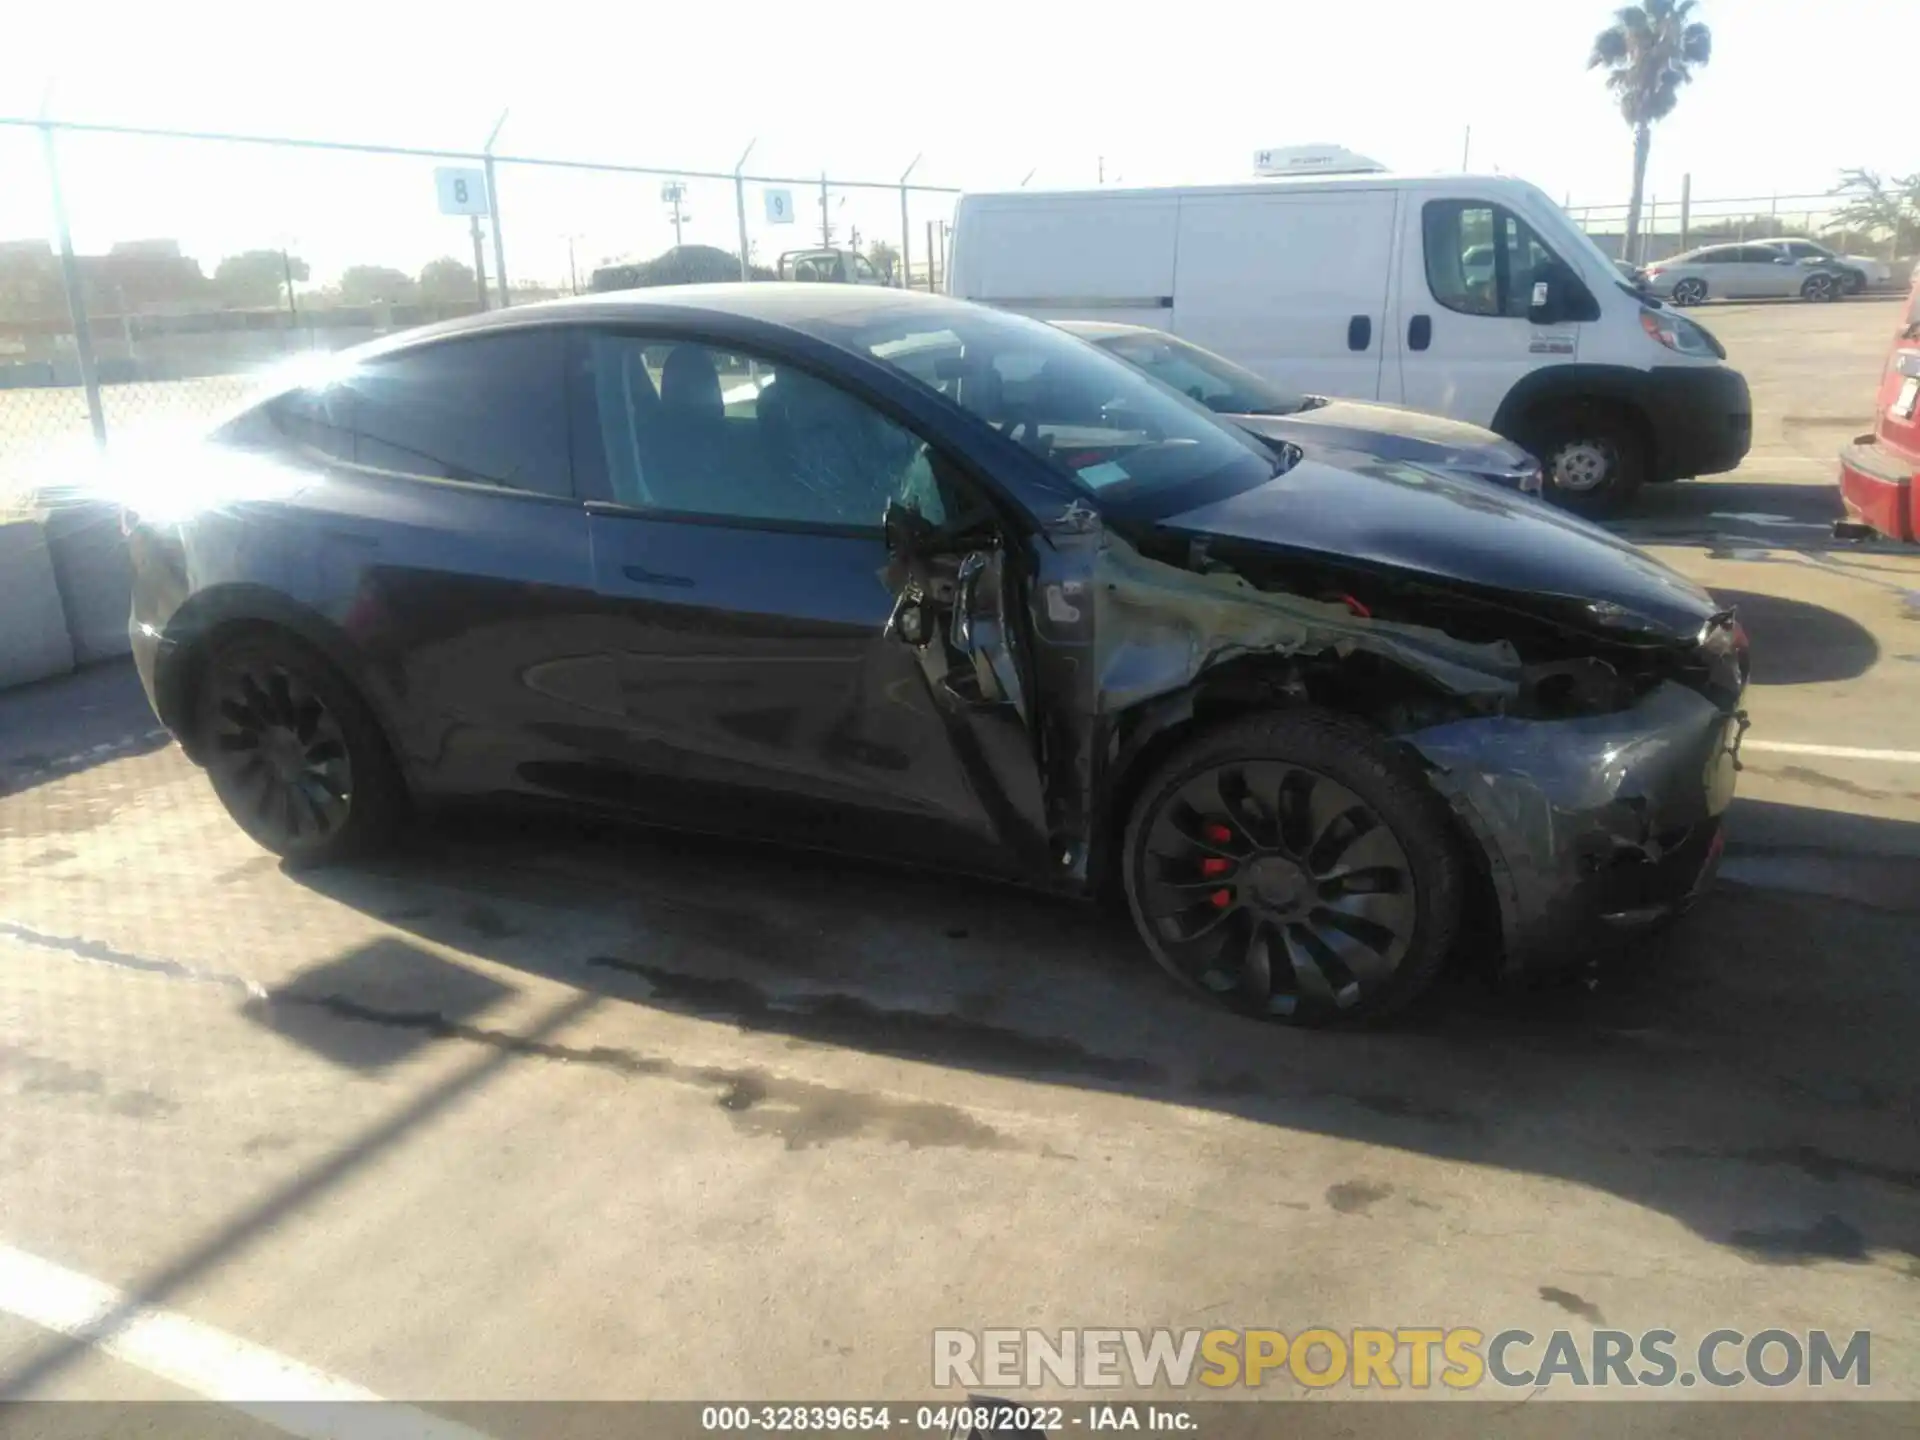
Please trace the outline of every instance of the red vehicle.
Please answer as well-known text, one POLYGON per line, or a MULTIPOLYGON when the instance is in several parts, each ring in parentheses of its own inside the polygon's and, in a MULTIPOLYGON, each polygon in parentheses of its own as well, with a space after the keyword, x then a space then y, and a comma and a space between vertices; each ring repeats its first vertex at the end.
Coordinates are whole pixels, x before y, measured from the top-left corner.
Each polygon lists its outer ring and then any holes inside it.
POLYGON ((1851 530, 1863 525, 1892 538, 1910 543, 1920 538, 1920 499, 1916 498, 1915 476, 1920 469, 1920 334, 1920 267, 1916 267, 1916 277, 1883 376, 1878 396, 1875 432, 1861 436, 1841 451, 1840 488, 1849 518, 1841 524, 1851 530))

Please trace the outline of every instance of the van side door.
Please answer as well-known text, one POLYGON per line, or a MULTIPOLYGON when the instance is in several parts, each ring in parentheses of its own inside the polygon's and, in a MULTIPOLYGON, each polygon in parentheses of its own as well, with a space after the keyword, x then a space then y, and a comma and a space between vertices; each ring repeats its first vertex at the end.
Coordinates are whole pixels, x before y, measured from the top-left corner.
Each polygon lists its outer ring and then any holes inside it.
POLYGON ((1414 408, 1479 425, 1489 425, 1509 391, 1520 378, 1541 366, 1575 361, 1582 322, 1600 317, 1599 304, 1575 274, 1520 215, 1490 200, 1434 197, 1412 203, 1403 224, 1396 340, 1399 354, 1397 392, 1384 396, 1414 408), (1563 318, 1549 324, 1535 324, 1530 308, 1537 284, 1545 279, 1562 298, 1563 318))
POLYGON ((1366 400, 1379 399, 1397 192, 1385 189, 1325 189, 1187 196, 1182 199, 1174 287, 1173 333, 1240 363, 1281 386, 1306 393, 1366 400))

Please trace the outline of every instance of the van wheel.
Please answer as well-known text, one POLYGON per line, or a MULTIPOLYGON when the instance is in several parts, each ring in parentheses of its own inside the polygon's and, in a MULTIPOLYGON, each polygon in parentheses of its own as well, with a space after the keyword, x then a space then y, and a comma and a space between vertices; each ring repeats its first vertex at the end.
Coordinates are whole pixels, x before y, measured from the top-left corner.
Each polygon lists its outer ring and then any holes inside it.
POLYGON ((1644 480, 1647 467, 1644 442, 1631 424, 1604 413, 1585 415, 1575 413, 1552 418, 1542 425, 1533 449, 1543 468, 1543 499, 1587 517, 1611 516, 1624 510, 1644 480))
POLYGON ((1808 277, 1802 285, 1800 293, 1802 298, 1809 302, 1819 303, 1831 301, 1837 298, 1839 288, 1833 276, 1822 273, 1817 273, 1808 277))
POLYGON ((198 689, 198 737, 213 790, 236 823, 263 847, 297 864, 323 864, 371 851, 390 839, 404 816, 407 792, 376 720, 353 686, 330 664, 292 636, 273 631, 253 631, 219 644, 209 658, 198 689))
POLYGON ((1319 709, 1256 715, 1204 733, 1171 756, 1143 787, 1127 825, 1122 864, 1129 910, 1154 959, 1173 976, 1229 1008, 1289 1025, 1323 1025, 1380 1018, 1411 1003, 1433 983, 1452 947, 1461 914, 1465 864, 1443 803, 1418 768, 1376 731, 1354 719, 1319 709))
POLYGON ((1698 278, 1685 278, 1675 284, 1670 297, 1677 306, 1687 307, 1701 304, 1707 299, 1708 289, 1706 282, 1698 278))

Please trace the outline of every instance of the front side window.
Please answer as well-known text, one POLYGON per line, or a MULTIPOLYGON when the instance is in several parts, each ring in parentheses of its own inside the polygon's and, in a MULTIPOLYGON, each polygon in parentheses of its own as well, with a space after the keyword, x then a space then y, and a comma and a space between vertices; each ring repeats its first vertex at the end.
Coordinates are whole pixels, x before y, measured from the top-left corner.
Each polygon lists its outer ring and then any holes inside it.
POLYGON ((1785 246, 1786 252, 1796 258, 1805 259, 1828 259, 1833 257, 1831 252, 1809 242, 1790 242, 1785 246))
POLYGON ((586 385, 594 396, 597 451, 608 499, 637 508, 737 522, 841 528, 878 528, 890 499, 921 500, 922 512, 932 512, 933 468, 918 437, 843 389, 789 364, 730 352, 696 342, 591 331, 585 339, 586 385))
POLYGON ((453 480, 551 496, 573 494, 564 394, 563 333, 555 328, 508 331, 429 344, 372 359, 350 370, 340 383, 350 405, 354 463, 361 468, 417 478, 453 480))
POLYGON ((1552 279, 1567 283, 1572 273, 1526 221, 1503 207, 1480 202, 1434 201, 1423 208, 1425 262, 1429 287, 1438 303, 1464 314, 1524 319, 1529 317, 1536 282, 1552 279))
POLYGON ((899 304, 802 322, 819 336, 879 360, 1020 445, 1060 475, 1092 491, 1137 497, 1203 479, 1255 484, 1272 477, 1274 455, 1194 402, 1163 387, 1120 360, 1052 326, 1006 312, 902 298, 899 304))

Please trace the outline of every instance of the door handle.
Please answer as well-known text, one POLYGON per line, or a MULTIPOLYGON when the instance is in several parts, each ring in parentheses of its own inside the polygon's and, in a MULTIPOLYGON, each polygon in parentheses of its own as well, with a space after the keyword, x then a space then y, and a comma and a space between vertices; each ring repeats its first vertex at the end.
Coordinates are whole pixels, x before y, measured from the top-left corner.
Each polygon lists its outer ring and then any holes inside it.
POLYGON ((652 572, 640 566, 628 564, 622 566, 622 573, 627 579, 640 584, 692 588, 696 582, 689 577, 652 572))
POLYGON ((1347 335, 1348 346, 1351 351, 1362 352, 1369 348, 1371 339, 1371 318, 1366 315, 1355 315, 1350 318, 1347 335))
POLYGON ((1431 343, 1432 325, 1431 317, 1426 314, 1419 314, 1412 317, 1409 323, 1407 340, 1409 349, 1416 351, 1425 351, 1431 343))

